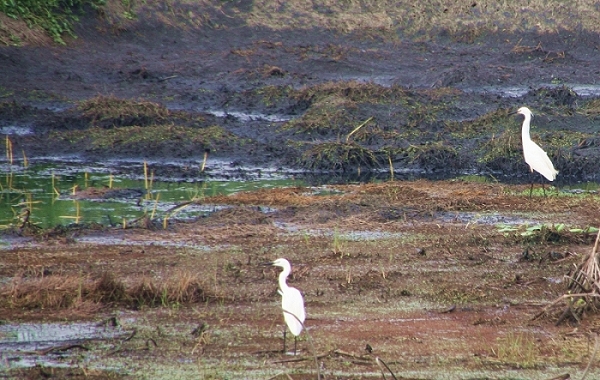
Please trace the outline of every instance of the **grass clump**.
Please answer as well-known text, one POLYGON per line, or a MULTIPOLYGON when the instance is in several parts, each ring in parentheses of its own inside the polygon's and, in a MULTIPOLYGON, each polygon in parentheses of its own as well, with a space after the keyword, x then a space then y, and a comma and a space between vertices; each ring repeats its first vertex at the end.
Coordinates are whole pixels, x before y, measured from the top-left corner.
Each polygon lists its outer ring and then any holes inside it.
POLYGON ((395 103, 408 95, 407 91, 399 86, 386 87, 370 82, 361 82, 354 80, 348 81, 328 82, 304 88, 291 95, 298 101, 308 101, 312 102, 335 95, 335 96, 342 97, 354 102, 361 102, 382 103, 386 104, 395 103))
POLYGON ((148 278, 143 278, 142 281, 130 289, 129 295, 133 300, 134 304, 140 306, 160 306, 167 307, 175 305, 186 304, 205 301, 209 298, 203 289, 197 277, 189 272, 182 272, 175 276, 167 278, 166 281, 157 282, 148 278))
POLYGON ((498 135, 493 135, 490 139, 483 142, 479 147, 480 157, 479 162, 483 163, 493 170, 512 170, 518 165, 522 164, 523 159, 522 146, 520 131, 508 129, 498 135))
POLYGON ((457 169, 462 167, 463 159, 458 150, 442 141, 427 143, 420 145, 410 145, 406 150, 410 164, 417 165, 422 168, 428 170, 434 170, 442 168, 452 168, 457 169))
POLYGON ((137 101, 122 99, 112 96, 98 96, 81 102, 77 108, 83 113, 83 117, 89 120, 91 124, 106 128, 136 125, 142 126, 156 123, 166 119, 170 114, 167 108, 156 103, 144 101, 137 101))
POLYGON ((497 109, 473 120, 459 122, 455 121, 450 121, 446 122, 445 129, 458 136, 471 137, 487 132, 500 131, 506 129, 507 126, 511 124, 509 109, 497 109))
POLYGON ((341 143, 343 142, 325 142, 316 144, 304 152, 300 160, 303 167, 310 169, 325 170, 342 171, 346 171, 353 167, 375 168, 380 166, 376 153, 353 142, 341 143))
POLYGON ((509 333, 507 336, 498 340, 498 345, 495 350, 495 353, 500 361, 510 365, 514 365, 518 368, 533 368, 536 364, 539 351, 535 343, 535 338, 530 334, 509 333))
POLYGON ((580 113, 589 117, 596 117, 600 115, 600 99, 593 99, 588 101, 577 111, 580 113))
POLYGON ((332 95, 315 101, 302 117, 293 120, 285 124, 281 130, 295 130, 298 134, 327 136, 328 135, 336 135, 345 134, 350 132, 354 123, 354 119, 351 112, 357 109, 356 103, 352 101, 336 95, 332 95))
POLYGON ((54 132, 50 135, 51 139, 68 142, 86 150, 99 153, 104 152, 140 154, 150 151, 158 152, 162 150, 169 152, 173 155, 192 155, 207 149, 217 152, 219 147, 243 144, 242 140, 220 126, 210 126, 202 128, 196 128, 171 124, 166 125, 153 125, 144 127, 138 126, 126 126, 107 130, 97 127, 82 130, 59 132, 54 132))

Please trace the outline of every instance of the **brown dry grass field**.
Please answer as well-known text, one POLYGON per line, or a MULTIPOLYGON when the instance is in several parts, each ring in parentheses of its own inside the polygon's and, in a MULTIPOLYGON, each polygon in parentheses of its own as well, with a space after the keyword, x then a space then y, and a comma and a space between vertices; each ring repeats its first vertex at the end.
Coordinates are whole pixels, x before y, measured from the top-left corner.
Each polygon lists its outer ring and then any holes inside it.
POLYGON ((105 376, 129 378, 164 377, 164 371, 173 371, 175 378, 316 378, 313 355, 317 355, 325 379, 381 378, 375 357, 382 359, 399 378, 508 378, 549 379, 564 373, 581 374, 592 357, 597 320, 590 304, 570 305, 574 313, 561 317, 570 303, 565 300, 550 304, 568 290, 566 277, 591 252, 596 234, 579 231, 596 224, 600 201, 596 195, 558 196, 550 190, 545 198, 539 190, 529 199, 527 186, 451 181, 420 181, 359 185, 331 186, 322 189, 304 188, 275 189, 206 199, 207 203, 231 206, 196 222, 177 224, 168 229, 115 229, 64 236, 41 237, 34 243, 0 251, 0 277, 11 278, 0 286, 0 311, 5 321, 101 321, 114 316, 126 332, 136 332, 132 339, 100 345, 91 341, 71 376, 81 376, 80 370, 117 366, 119 372, 100 372, 105 376), (275 287, 278 270, 259 265, 279 257, 289 258, 294 268, 288 283, 305 293, 309 338, 301 334, 298 357, 281 353, 283 320, 275 287), (96 244, 99 235, 105 243, 96 244), (200 333, 192 334, 201 325, 200 333))

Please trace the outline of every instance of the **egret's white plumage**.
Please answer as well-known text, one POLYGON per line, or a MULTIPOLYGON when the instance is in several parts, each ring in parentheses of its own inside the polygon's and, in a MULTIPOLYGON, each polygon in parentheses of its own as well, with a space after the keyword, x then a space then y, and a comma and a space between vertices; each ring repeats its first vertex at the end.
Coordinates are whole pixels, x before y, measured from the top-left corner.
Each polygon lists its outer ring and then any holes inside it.
MULTIPOLYGON (((291 272, 291 265, 287 259, 280 258, 269 264, 283 268, 283 270, 279 275, 279 293, 282 297, 282 308, 285 322, 291 332, 294 336, 294 355, 296 352, 296 338, 302 331, 305 318, 305 310, 303 297, 299 290, 293 287, 288 286, 286 281, 288 276, 291 272)), ((286 330, 284 328, 284 347, 283 351, 285 352, 285 335, 286 330)))
POLYGON ((305 310, 303 297, 299 290, 293 287, 288 286, 286 281, 288 276, 291 272, 291 265, 287 259, 280 258, 271 263, 271 265, 283 268, 283 270, 279 275, 279 292, 282 297, 282 307, 285 321, 288 327, 294 336, 298 336, 302 330, 305 317, 305 310))
POLYGON ((531 140, 530 135, 530 124, 533 113, 526 107, 522 107, 516 112, 524 116, 524 119, 522 127, 522 142, 525 162, 529 165, 531 171, 533 172, 534 170, 542 175, 550 181, 552 181, 557 177, 558 171, 554 167, 546 152, 541 147, 531 140))

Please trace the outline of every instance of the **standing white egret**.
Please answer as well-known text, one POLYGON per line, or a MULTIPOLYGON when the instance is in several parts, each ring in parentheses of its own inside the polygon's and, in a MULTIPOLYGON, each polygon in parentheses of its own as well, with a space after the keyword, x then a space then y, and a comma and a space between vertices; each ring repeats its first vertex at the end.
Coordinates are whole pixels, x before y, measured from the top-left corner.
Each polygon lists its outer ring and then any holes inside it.
MULTIPOLYGON (((294 337, 294 354, 296 354, 296 341, 297 337, 302 331, 305 318, 305 310, 303 297, 299 290, 293 287, 288 286, 286 281, 288 276, 291 272, 291 265, 287 259, 280 258, 269 264, 283 268, 283 270, 279 275, 279 288, 278 292, 282 295, 282 306, 284 318, 287 325, 294 337)), ((285 354, 286 331, 284 327, 284 346, 283 351, 285 354)))
MULTIPOLYGON (((554 167, 546 152, 541 147, 531 140, 530 133, 530 124, 533 113, 526 107, 522 107, 516 112, 524 116, 524 119, 522 127, 522 140, 524 157, 525 161, 530 167, 530 172, 536 171, 550 181, 554 181, 558 173, 558 172, 554 167)), ((532 180, 530 192, 530 198, 532 194, 533 184, 533 180, 532 180)))

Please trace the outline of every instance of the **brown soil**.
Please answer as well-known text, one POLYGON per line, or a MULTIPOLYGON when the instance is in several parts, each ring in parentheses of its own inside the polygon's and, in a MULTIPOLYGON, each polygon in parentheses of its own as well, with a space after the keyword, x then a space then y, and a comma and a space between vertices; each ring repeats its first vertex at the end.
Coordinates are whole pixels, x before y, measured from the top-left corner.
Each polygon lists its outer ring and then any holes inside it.
MULTIPOLYGON (((90 360, 80 365, 123 369, 115 373, 15 370, 8 375, 17 378, 105 377, 162 378, 315 378, 311 341, 326 379, 382 378, 374 357, 384 360, 399 378, 513 378, 546 379, 566 373, 579 376, 590 360, 598 319, 591 313, 578 322, 570 317, 555 327, 564 303, 537 319, 532 318, 566 290, 564 277, 592 248, 594 235, 546 228, 527 236, 525 227, 540 223, 585 228, 598 225, 600 202, 596 195, 528 197, 528 185, 417 180, 331 187, 332 195, 315 195, 312 188, 269 190, 229 197, 208 198, 207 202, 233 206, 196 222, 160 229, 61 231, 0 251, 0 278, 11 279, 1 285, 0 315, 4 321, 47 321, 102 320, 117 314, 124 329, 137 332, 130 340, 107 343, 80 354, 90 360), (282 321, 276 285, 277 271, 258 264, 280 257, 289 258, 295 269, 288 283, 304 291, 311 339, 301 336, 299 361, 280 352, 282 321), (516 231, 502 232, 496 224, 513 221, 516 231), (204 322, 206 330, 192 334, 204 322), (264 205, 276 211, 264 213, 264 205)), ((30 156, 72 153, 95 159, 116 154, 112 150, 85 150, 68 142, 47 144, 52 132, 89 128, 90 120, 72 104, 98 95, 155 102, 206 120, 253 144, 219 145, 214 155, 263 164, 297 164, 301 155, 294 147, 295 130, 272 131, 286 123, 210 116, 209 109, 299 118, 310 107, 310 94, 266 102, 252 90, 269 86, 308 88, 337 80, 363 80, 400 86, 433 104, 437 95, 418 91, 443 88, 443 96, 455 96, 445 88, 460 90, 461 104, 446 111, 447 119, 437 119, 414 131, 414 141, 399 142, 429 148, 428 141, 455 120, 472 120, 487 113, 532 103, 542 114, 538 126, 556 132, 573 124, 576 133, 593 133, 596 114, 584 115, 577 108, 585 101, 566 90, 544 92, 536 89, 558 77, 562 83, 593 84, 598 80, 596 35, 568 34, 485 35, 465 42, 442 36, 435 42, 316 30, 273 31, 240 23, 226 8, 212 18, 219 28, 206 26, 192 32, 144 21, 113 33, 97 33, 103 22, 88 19, 68 47, 1 47, 2 126, 29 124, 37 134, 14 138, 15 151, 26 150, 30 156), (524 97, 512 98, 470 91, 496 85, 533 87, 524 97)), ((404 116, 403 124, 427 122, 406 117, 402 109, 375 103, 353 115, 345 131, 302 136, 302 141, 338 140, 375 113, 384 135, 404 116)), ((556 154, 560 172, 572 175, 571 180, 597 178, 598 143, 593 139, 583 139, 584 144, 556 154)), ((185 145, 186 138, 157 145, 119 148, 116 155, 123 156, 202 158, 203 144, 185 145)), ((448 150, 436 159, 417 154, 409 162, 429 170, 483 169, 448 150)), ((486 169, 514 175, 528 170, 519 158, 518 164, 498 162, 486 169)), ((195 121, 176 115, 184 124, 193 125, 195 121)), ((356 105, 342 102, 335 110, 356 105)), ((518 118, 509 127, 518 132, 518 118)), ((354 82, 346 86, 351 97, 354 82)), ((591 373, 600 376, 595 363, 591 373)))

